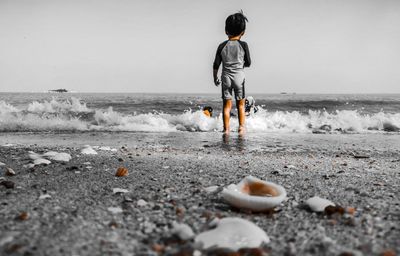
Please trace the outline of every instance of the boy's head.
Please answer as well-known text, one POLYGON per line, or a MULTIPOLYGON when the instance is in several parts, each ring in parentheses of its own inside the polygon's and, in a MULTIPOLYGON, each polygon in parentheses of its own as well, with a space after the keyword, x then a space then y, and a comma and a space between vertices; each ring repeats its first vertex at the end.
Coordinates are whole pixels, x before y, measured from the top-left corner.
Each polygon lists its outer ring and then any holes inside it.
POLYGON ((225 24, 225 30, 227 35, 230 36, 238 36, 245 32, 246 26, 247 18, 245 17, 242 11, 231 15, 227 17, 225 24))

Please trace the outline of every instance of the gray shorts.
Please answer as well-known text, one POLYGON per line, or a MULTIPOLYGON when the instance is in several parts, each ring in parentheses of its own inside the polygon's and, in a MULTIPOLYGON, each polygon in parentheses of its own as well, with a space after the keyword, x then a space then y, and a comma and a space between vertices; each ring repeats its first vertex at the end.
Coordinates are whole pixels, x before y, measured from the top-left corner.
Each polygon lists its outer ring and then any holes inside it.
POLYGON ((226 100, 232 99, 233 96, 232 92, 234 92, 236 100, 240 100, 245 98, 245 80, 244 73, 240 72, 241 73, 231 74, 222 74, 221 78, 222 86, 222 97, 225 101, 226 100))

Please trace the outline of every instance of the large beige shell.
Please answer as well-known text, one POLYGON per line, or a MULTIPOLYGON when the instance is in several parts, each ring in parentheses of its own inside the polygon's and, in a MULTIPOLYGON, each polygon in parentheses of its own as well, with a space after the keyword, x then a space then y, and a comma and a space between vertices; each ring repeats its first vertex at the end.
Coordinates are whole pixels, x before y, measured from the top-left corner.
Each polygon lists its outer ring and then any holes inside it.
POLYGON ((252 176, 246 176, 240 183, 236 184, 232 184, 222 190, 222 196, 227 202, 233 206, 254 211, 266 211, 272 209, 280 204, 286 197, 286 193, 285 189, 281 186, 271 182, 264 181, 252 176))
POLYGON ((201 244, 203 249, 216 248, 225 248, 237 251, 242 248, 256 248, 260 246, 264 243, 269 243, 270 240, 266 233, 263 230, 253 223, 247 220, 240 218, 224 218, 219 220, 215 229, 210 230, 203 232, 199 234, 195 237, 195 242, 201 244))

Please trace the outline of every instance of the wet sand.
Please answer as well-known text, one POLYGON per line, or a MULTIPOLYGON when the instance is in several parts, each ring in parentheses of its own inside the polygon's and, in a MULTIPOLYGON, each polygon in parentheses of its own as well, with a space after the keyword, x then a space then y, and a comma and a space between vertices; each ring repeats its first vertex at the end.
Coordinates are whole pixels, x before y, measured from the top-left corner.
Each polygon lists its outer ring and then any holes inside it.
POLYGON ((263 249, 271 255, 339 255, 346 252, 356 255, 380 255, 385 252, 400 252, 400 199, 400 152, 398 135, 287 135, 275 134, 261 139, 250 136, 242 140, 234 134, 224 141, 219 133, 189 134, 94 134, 2 134, 0 141, 0 161, 15 171, 16 175, 7 177, 2 166, 0 176, 14 184, 14 188, 0 187, 0 254, 13 255, 190 255, 195 246, 190 240, 185 242, 172 239, 171 226, 174 221, 188 224, 196 234, 208 229, 208 222, 217 217, 242 217, 255 223, 267 233, 271 240, 263 249), (286 189, 289 198, 272 213, 256 213, 235 209, 225 203, 218 192, 208 194, 204 189, 211 186, 223 187, 239 181, 248 174, 280 184, 286 189), (302 202, 315 195, 328 199, 341 206, 356 208, 356 213, 347 216, 311 213, 302 202), (66 163, 54 161, 50 164, 27 168, 29 150, 39 153, 50 151, 71 153, 72 159, 66 163), (84 144, 112 146, 118 151, 97 150, 98 155, 82 155, 80 151, 84 144), (114 177, 118 167, 125 167, 130 171, 127 177, 114 177), (128 194, 113 194, 113 188, 128 189, 128 194), (121 208, 122 212, 113 212, 111 207, 121 208), (51 197, 40 199, 44 194, 51 197))

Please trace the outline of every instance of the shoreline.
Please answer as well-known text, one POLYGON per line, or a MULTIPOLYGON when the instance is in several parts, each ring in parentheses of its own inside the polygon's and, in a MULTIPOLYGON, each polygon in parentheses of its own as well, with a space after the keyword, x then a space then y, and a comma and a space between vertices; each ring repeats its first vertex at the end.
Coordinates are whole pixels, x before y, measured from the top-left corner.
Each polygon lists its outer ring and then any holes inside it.
POLYGON ((250 135, 241 143, 234 133, 228 142, 221 141, 221 134, 202 134, 194 138, 189 132, 184 135, 175 133, 157 134, 119 134, 108 137, 103 134, 64 135, 57 139, 58 134, 42 135, 1 134, 0 142, 0 161, 15 171, 16 175, 3 177, 15 183, 15 187, 9 190, 0 185, 0 252, 12 255, 32 254, 37 255, 98 255, 105 254, 128 255, 157 255, 153 245, 163 245, 165 255, 170 255, 191 246, 191 242, 166 244, 171 235, 173 221, 188 224, 196 234, 208 229, 206 224, 216 217, 241 217, 252 221, 265 231, 272 241, 265 248, 272 255, 322 255, 336 255, 347 252, 357 255, 379 255, 388 250, 400 253, 399 229, 400 193, 400 152, 397 142, 400 136, 380 135, 335 136, 319 135, 272 135, 260 144, 250 135), (285 186, 288 199, 273 213, 252 213, 231 208, 221 197, 219 193, 207 193, 205 189, 211 186, 223 187, 238 182, 247 174, 285 186), (349 218, 339 217, 335 218, 310 212, 303 205, 304 201, 315 195, 328 199, 341 206, 357 208, 354 216, 349 218), (50 165, 36 166, 32 169, 22 167, 29 162, 28 155, 29 150, 39 153, 53 151, 69 153, 73 158, 67 163, 52 161, 50 165), (116 147, 117 152, 97 150, 99 155, 82 155, 80 151, 83 145, 91 141, 93 145, 116 147), (129 176, 117 178, 113 174, 121 165, 129 170, 129 176), (128 189, 128 194, 113 194, 113 188, 128 189), (108 207, 122 208, 122 213, 111 213, 108 207), (17 219, 21 212, 27 212, 29 217, 25 220, 17 219), (192 147, 180 144, 191 138, 192 147), (20 138, 13 146, 3 146, 20 138), (366 158, 356 158, 353 153, 360 154, 366 158), (50 195, 48 199, 39 199, 41 195, 50 195), (137 203, 143 199, 147 204, 137 203))

